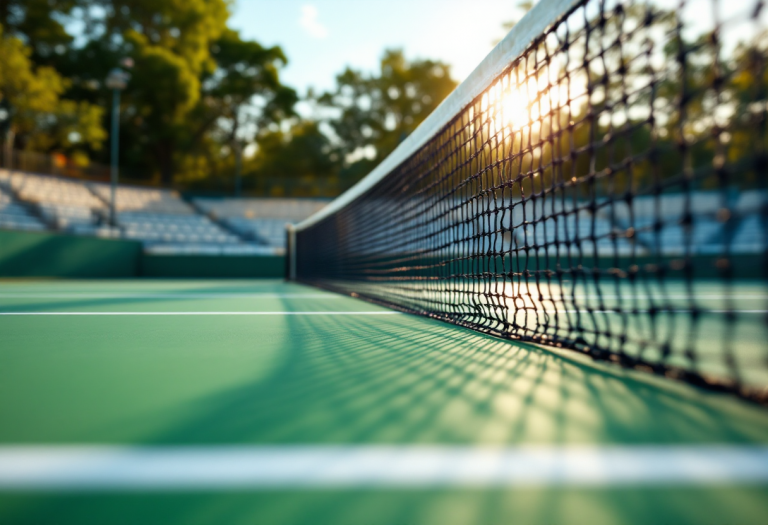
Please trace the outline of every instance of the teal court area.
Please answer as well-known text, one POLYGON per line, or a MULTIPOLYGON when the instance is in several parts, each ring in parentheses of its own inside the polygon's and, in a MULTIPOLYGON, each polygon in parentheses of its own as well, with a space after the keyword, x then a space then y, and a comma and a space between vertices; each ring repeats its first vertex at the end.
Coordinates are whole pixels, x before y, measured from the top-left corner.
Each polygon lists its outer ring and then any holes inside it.
POLYGON ((576 353, 499 340, 433 320, 397 313, 359 300, 283 281, 7 281, 0 292, 0 523, 510 523, 517 522, 650 523, 762 523, 768 509, 768 484, 734 464, 728 472, 695 482, 674 474, 690 452, 700 459, 723 450, 761 454, 768 439, 768 412, 761 406, 664 379, 595 362, 576 353), (400 483, 396 466, 364 464, 377 454, 418 465, 437 454, 438 468, 481 452, 535 450, 545 455, 567 451, 575 457, 572 476, 524 474, 518 479, 431 472, 418 483, 400 483), (292 471, 282 464, 250 486, 225 473, 217 479, 199 460, 217 469, 228 452, 282 457, 289 463, 304 454, 320 459, 307 470, 292 471), (649 474, 612 479, 611 451, 647 451, 649 474), (170 461, 165 483, 146 482, 135 463, 180 453, 189 460, 170 461), (18 454, 28 454, 48 465, 22 483, 13 479, 12 460, 18 454), (70 466, 78 457, 95 458, 101 453, 123 458, 85 474, 70 466), (578 469, 579 454, 595 454, 609 463, 604 474, 591 477, 578 469), (334 464, 351 469, 339 479, 322 475, 334 464))

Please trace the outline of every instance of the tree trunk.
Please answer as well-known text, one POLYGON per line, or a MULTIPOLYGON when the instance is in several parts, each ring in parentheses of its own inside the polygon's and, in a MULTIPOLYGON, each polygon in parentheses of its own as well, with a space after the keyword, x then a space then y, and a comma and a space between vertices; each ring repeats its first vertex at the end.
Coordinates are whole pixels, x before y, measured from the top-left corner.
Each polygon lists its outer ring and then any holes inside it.
POLYGON ((239 141, 235 140, 233 145, 233 149, 235 154, 235 197, 240 197, 242 192, 242 149, 239 141))
POLYGON ((14 166, 13 159, 13 148, 15 140, 15 134, 13 129, 14 128, 10 127, 6 134, 5 140, 3 145, 5 150, 4 161, 4 166, 9 172, 13 170, 14 166))
POLYGON ((235 186, 234 191, 235 197, 240 197, 241 191, 242 150, 237 135, 239 128, 239 106, 235 106, 233 113, 233 125, 230 138, 230 141, 235 158, 235 186))
POLYGON ((173 159, 173 146, 170 141, 162 141, 156 150, 156 157, 159 164, 161 176, 161 182, 163 186, 171 186, 173 183, 175 166, 173 159))

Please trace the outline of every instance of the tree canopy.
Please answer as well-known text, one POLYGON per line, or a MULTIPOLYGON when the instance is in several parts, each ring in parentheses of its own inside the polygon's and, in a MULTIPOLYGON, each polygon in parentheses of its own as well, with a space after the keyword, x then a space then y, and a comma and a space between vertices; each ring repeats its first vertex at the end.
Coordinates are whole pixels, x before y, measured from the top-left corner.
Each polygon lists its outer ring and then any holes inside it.
MULTIPOLYGON (((223 156, 242 145, 257 129, 292 115, 297 93, 280 82, 279 69, 288 61, 279 47, 263 47, 255 41, 243 40, 237 32, 228 28, 229 0, 0 0, 0 23, 8 32, 3 45, 15 53, 5 57, 5 62, 25 60, 26 76, 4 75, 5 84, 23 82, 46 86, 46 92, 33 91, 27 86, 14 92, 29 94, 29 102, 14 99, 15 147, 50 151, 67 146, 65 141, 39 138, 41 122, 32 122, 25 108, 33 103, 38 114, 59 115, 55 126, 58 134, 80 139, 94 160, 108 161, 108 153, 101 146, 106 137, 103 129, 107 116, 102 108, 110 107, 111 94, 103 82, 109 71, 129 57, 133 63, 130 81, 121 98, 121 157, 127 165, 150 176, 158 174, 165 183, 186 179, 205 178, 216 172, 223 156), (76 117, 83 123, 96 123, 98 131, 83 127, 72 133, 76 117), (68 34, 69 21, 81 29, 77 35, 68 34), (26 137, 34 128, 36 133, 34 142, 26 137)), ((2 87, 9 93, 15 88, 10 85, 2 87)))
POLYGON ((71 153, 82 153, 83 148, 98 151, 106 136, 102 123, 103 109, 85 101, 70 100, 62 97, 71 83, 50 66, 36 66, 31 59, 32 49, 16 36, 5 34, 0 25, 0 98, 10 114, 11 122, 8 131, 10 138, 24 147, 38 151, 52 151, 57 149, 71 153))
POLYGON ((393 151, 439 104, 458 85, 450 76, 450 68, 446 63, 430 60, 407 60, 402 50, 387 50, 381 59, 379 72, 367 73, 348 68, 337 76, 335 90, 320 95, 317 100, 320 105, 330 110, 331 116, 326 119, 339 141, 339 150, 343 156, 346 169, 354 173, 363 174, 393 151))
MULTIPOLYGON (((279 46, 265 46, 228 27, 231 0, 0 0, 0 108, 12 118, 6 138, 15 148, 46 152, 59 152, 84 160, 109 162, 107 125, 112 94, 103 82, 110 70, 131 60, 131 78, 121 97, 120 156, 126 166, 146 179, 204 189, 238 190, 241 182, 245 191, 281 193, 280 185, 331 188, 328 193, 337 193, 368 173, 406 138, 456 86, 447 63, 409 56, 402 50, 385 50, 375 72, 347 67, 337 75, 334 88, 324 93, 307 92, 302 101, 314 110, 312 117, 298 115, 295 106, 303 98, 280 79, 288 58, 279 46)), ((687 34, 681 39, 666 39, 678 22, 675 12, 635 5, 600 22, 606 49, 621 37, 623 48, 649 55, 658 63, 684 61, 685 78, 657 78, 651 69, 608 53, 602 60, 623 75, 607 75, 596 61, 569 76, 570 89, 590 94, 590 109, 582 97, 550 109, 550 118, 538 126, 522 126, 518 141, 565 134, 574 141, 560 145, 585 152, 563 162, 579 173, 589 171, 588 162, 604 168, 615 162, 604 147, 592 157, 592 143, 613 136, 614 151, 653 151, 656 172, 649 161, 635 163, 627 184, 676 173, 683 153, 691 166, 717 165, 757 148, 751 130, 763 110, 765 76, 766 35, 738 44, 714 68, 707 50, 717 34, 687 34), (615 100, 625 85, 654 87, 637 90, 635 109, 624 109, 625 102, 615 100), (685 120, 678 113, 682 81, 688 94, 685 120), (626 31, 626 27, 654 27, 647 31, 626 31), (653 119, 637 108, 653 107, 653 119)), ((574 65, 587 56, 578 41, 565 50, 574 65)), ((523 89, 518 89, 522 111, 532 111, 541 93, 528 100, 523 89)), ((530 73, 520 65, 511 72, 522 82, 530 73)), ((756 181, 762 165, 740 171, 756 181)), ((545 165, 551 155, 569 153, 546 149, 540 154, 545 165)), ((530 1, 518 2, 520 14, 531 8, 530 1)), ((549 67, 560 74, 566 74, 555 61, 549 67)))
POLYGON ((234 181, 242 178, 246 191, 264 187, 264 181, 285 180, 288 186, 300 180, 308 187, 320 180, 329 181, 334 193, 355 182, 392 151, 456 86, 445 63, 425 59, 409 60, 401 50, 388 50, 383 54, 378 72, 366 72, 348 68, 338 75, 335 90, 318 95, 308 92, 306 100, 318 110, 316 118, 299 117, 294 108, 300 97, 296 91, 282 82, 279 73, 289 60, 279 46, 263 46, 228 27, 230 0, 0 0, 0 95, 12 108, 14 147, 44 152, 60 152, 109 163, 109 149, 105 147, 112 96, 104 81, 109 71, 131 59, 130 80, 120 98, 120 157, 125 166, 151 180, 196 187, 234 189, 234 181))

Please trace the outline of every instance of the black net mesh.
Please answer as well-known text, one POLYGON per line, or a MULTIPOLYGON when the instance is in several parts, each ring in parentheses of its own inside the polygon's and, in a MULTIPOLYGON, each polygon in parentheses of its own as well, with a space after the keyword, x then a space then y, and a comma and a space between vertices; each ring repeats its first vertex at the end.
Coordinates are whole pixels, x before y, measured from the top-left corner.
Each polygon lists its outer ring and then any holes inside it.
POLYGON ((766 286, 768 233, 768 164, 766 135, 768 23, 762 0, 662 2, 592 1, 580 2, 561 15, 475 99, 419 149, 364 194, 334 214, 295 232, 295 273, 298 280, 503 337, 578 350, 600 358, 765 400, 768 383, 768 295, 766 286))

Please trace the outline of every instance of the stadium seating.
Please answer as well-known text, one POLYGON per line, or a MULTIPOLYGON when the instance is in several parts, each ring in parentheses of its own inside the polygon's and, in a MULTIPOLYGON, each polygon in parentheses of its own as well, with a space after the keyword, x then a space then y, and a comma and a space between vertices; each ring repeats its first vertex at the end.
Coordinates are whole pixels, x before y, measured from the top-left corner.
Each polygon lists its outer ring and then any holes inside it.
POLYGON ((4 171, 0 173, 0 180, 7 184, 16 194, 21 199, 37 206, 42 216, 51 224, 55 225, 58 230, 74 233, 81 233, 89 235, 109 233, 99 226, 104 222, 105 203, 91 192, 83 182, 56 177, 20 172, 9 173, 4 171))
POLYGON ((14 200, 11 194, 0 187, 0 228, 4 229, 27 230, 44 230, 46 227, 38 218, 30 214, 26 208, 14 200))
MULTIPOLYGON (((680 194, 638 197, 633 199, 631 211, 628 202, 614 200, 598 201, 593 210, 590 202, 547 198, 507 203, 464 203, 457 201, 453 203, 454 224, 443 241, 451 245, 458 239, 466 239, 459 249, 488 251, 513 250, 533 256, 565 256, 569 249, 572 256, 644 256, 653 255, 676 257, 686 255, 716 255, 725 251, 726 247, 733 253, 758 253, 765 250, 766 234, 764 223, 760 217, 761 191, 747 191, 728 197, 736 200, 735 204, 723 205, 721 192, 698 192, 688 201, 680 194), (726 208, 736 209, 738 214, 727 221, 719 213, 726 208), (684 214, 688 207, 695 218, 689 226, 685 225, 684 214), (502 226, 505 231, 500 244, 494 235, 502 226), (487 213, 487 209, 503 209, 509 205, 511 211, 487 213), (478 220, 466 221, 461 218, 473 213, 478 220), (572 241, 568 250, 563 244, 564 238, 572 241), (685 231, 688 226, 691 230, 691 236, 685 231), (728 246, 725 239, 733 239, 728 246), (475 206, 471 211, 466 206, 475 206)), ((409 249, 422 249, 419 237, 409 249)), ((382 206, 381 213, 388 213, 388 207, 382 206)), ((377 210, 371 206, 371 214, 377 210)))
POLYGON ((119 212, 118 217, 118 222, 122 227, 126 238, 152 242, 185 243, 239 243, 240 238, 223 230, 206 217, 198 215, 188 214, 180 215, 138 212, 119 212))
MULTIPOLYGON (((193 215, 195 211, 181 199, 177 192, 168 190, 119 186, 116 192, 116 212, 137 212, 155 214, 193 215)), ((97 183, 91 183, 90 186, 94 193, 100 197, 104 202, 109 202, 111 195, 111 188, 109 184, 97 183)))
MULTIPOLYGON (((205 216, 198 214, 173 191, 119 186, 116 193, 116 228, 108 225, 109 213, 110 185, 102 183, 90 183, 57 177, 18 172, 9 173, 2 170, 0 174, 0 182, 7 184, 23 200, 37 207, 41 215, 58 230, 69 233, 107 237, 119 237, 143 241, 147 246, 158 244, 183 245, 188 252, 191 246, 211 244, 231 244, 241 251, 249 251, 248 243, 243 243, 240 237, 221 228, 205 216)), ((4 209, 10 206, 9 212, 5 213, 2 225, 9 228, 28 229, 44 229, 45 225, 35 218, 28 215, 23 208, 10 202, 10 192, 6 192, 4 209), (27 218, 10 220, 10 216, 27 218)), ((174 250, 173 245, 165 250, 174 250)), ((200 250, 207 251, 204 245, 200 250)))
POLYGON ((268 246, 284 249, 286 236, 285 229, 286 224, 300 222, 325 206, 329 202, 325 200, 291 199, 221 199, 199 198, 194 201, 202 210, 225 223, 245 237, 255 240, 268 246))
POLYGON ((761 223, 760 217, 756 215, 752 215, 745 218, 739 226, 732 243, 731 250, 734 253, 760 253, 764 251, 766 239, 765 222, 761 223))
MULTIPOLYGON (((86 182, 58 177, 0 170, 0 229, 43 230, 50 225, 69 233, 141 240, 148 251, 156 253, 242 254, 261 253, 282 253, 285 248, 285 224, 300 222, 325 206, 327 200, 242 198, 195 198, 188 204, 176 191, 119 185, 116 194, 116 228, 108 225, 110 184, 86 182), (37 216, 29 211, 30 205, 36 209, 37 216)), ((500 245, 485 248, 507 250, 514 246, 534 247, 541 252, 556 243, 556 239, 571 238, 579 241, 570 250, 588 256, 598 254, 681 256, 690 250, 690 254, 717 255, 726 249, 726 239, 733 239, 728 248, 733 253, 758 253, 764 251, 767 234, 762 216, 763 194, 759 191, 747 191, 732 195, 725 193, 736 215, 726 222, 718 213, 723 207, 723 193, 716 191, 702 192, 689 199, 681 194, 635 196, 630 213, 629 202, 613 200, 610 205, 590 209, 588 203, 549 199, 530 200, 502 216, 487 217, 476 223, 459 221, 449 234, 462 238, 476 237, 477 242, 490 243, 500 227, 514 230, 505 234, 500 245), (696 219, 691 225, 693 236, 687 236, 684 214, 688 205, 696 219), (631 239, 625 235, 631 225, 635 228, 631 239), (537 222, 530 220, 533 216, 546 218, 537 222), (685 239, 692 239, 691 246, 686 246, 685 239)), ((385 213, 388 207, 383 205, 380 212, 385 213)), ((481 202, 476 212, 482 214, 481 202)))
MULTIPOLYGON (((251 253, 259 249, 244 241, 241 237, 224 229, 204 215, 199 214, 174 191, 120 186, 116 193, 116 205, 117 223, 122 229, 125 238, 143 241, 152 252, 161 253, 251 253), (228 245, 226 250, 222 250, 221 245, 228 245)), ((106 184, 91 184, 92 191, 106 201, 110 200, 111 187, 106 184)))

